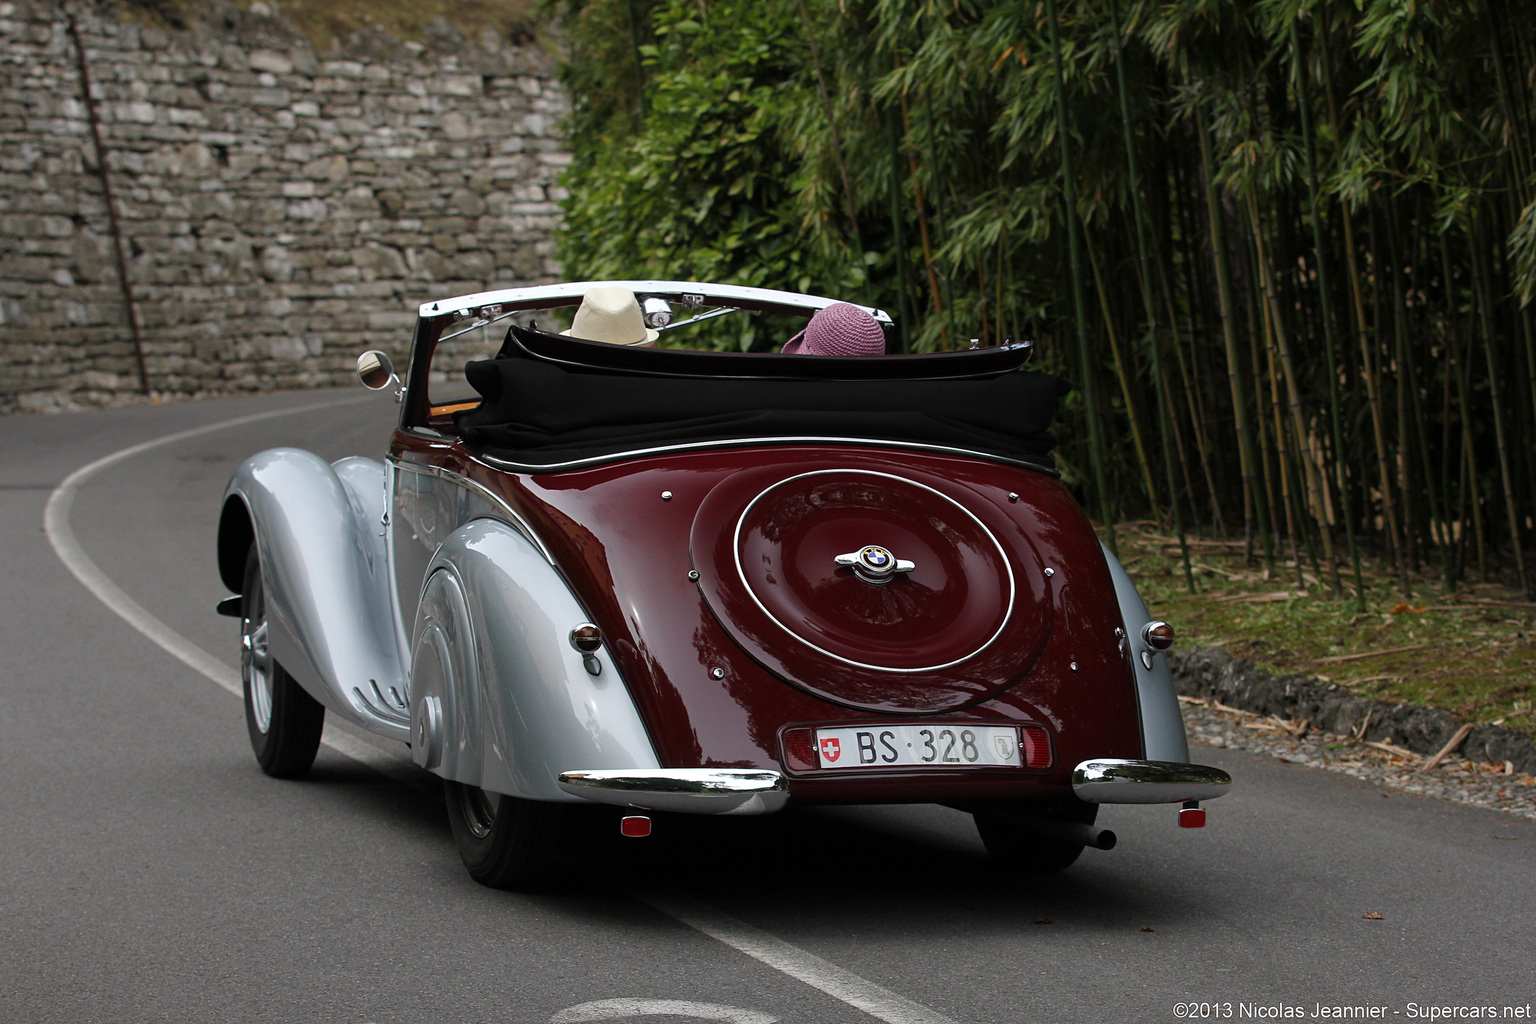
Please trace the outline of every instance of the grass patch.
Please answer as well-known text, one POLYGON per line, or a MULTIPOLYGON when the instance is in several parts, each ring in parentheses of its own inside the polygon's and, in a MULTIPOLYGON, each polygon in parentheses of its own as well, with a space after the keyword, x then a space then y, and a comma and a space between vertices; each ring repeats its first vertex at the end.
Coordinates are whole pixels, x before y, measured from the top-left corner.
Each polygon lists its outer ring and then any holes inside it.
POLYGON ((1496 584, 1464 584, 1448 595, 1435 579, 1411 579, 1411 596, 1405 598, 1400 578, 1381 572, 1365 572, 1367 612, 1359 612, 1350 586, 1348 596, 1336 597, 1306 565, 1299 586, 1294 564, 1277 562, 1273 576, 1261 564, 1244 565, 1242 542, 1190 540, 1197 593, 1188 592, 1177 541, 1144 524, 1123 524, 1117 533, 1121 557, 1153 614, 1173 624, 1184 647, 1219 646, 1274 673, 1300 673, 1334 683, 1362 697, 1441 708, 1474 723, 1500 723, 1536 738, 1536 606, 1518 592, 1496 584))

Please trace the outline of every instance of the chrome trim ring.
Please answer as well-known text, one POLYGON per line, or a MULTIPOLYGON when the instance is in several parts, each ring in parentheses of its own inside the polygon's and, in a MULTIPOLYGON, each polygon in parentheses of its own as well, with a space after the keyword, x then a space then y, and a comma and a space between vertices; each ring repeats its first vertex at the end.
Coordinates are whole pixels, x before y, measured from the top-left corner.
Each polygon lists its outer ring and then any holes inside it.
POLYGON ((990 646, 1007 627, 1011 619, 1017 591, 1013 565, 1006 552, 991 530, 975 515, 954 499, 932 487, 898 475, 868 470, 840 468, 807 472, 781 479, 763 490, 747 504, 738 517, 732 540, 732 554, 738 577, 746 593, 768 619, 795 640, 824 656, 841 663, 869 670, 899 674, 919 674, 943 670, 968 661, 990 646), (953 506, 975 523, 985 537, 992 542, 1005 569, 1009 587, 1007 605, 995 632, 972 651, 961 657, 939 664, 909 668, 897 668, 861 662, 835 654, 806 640, 774 616, 759 598, 747 578, 741 560, 741 537, 743 524, 757 502, 770 492, 786 484, 810 477, 835 474, 877 477, 897 481, 930 492, 953 506))
POLYGON ((667 769, 578 770, 561 773, 556 780, 559 787, 566 792, 598 803, 662 811, 704 814, 764 814, 780 810, 789 798, 788 782, 781 772, 767 769, 672 768, 667 769))
POLYGON ((1213 767, 1188 763, 1127 759, 1091 759, 1079 763, 1072 773, 1072 788, 1078 798, 1087 802, 1133 804, 1180 803, 1190 800, 1209 800, 1225 795, 1230 789, 1233 780, 1227 772, 1213 767))

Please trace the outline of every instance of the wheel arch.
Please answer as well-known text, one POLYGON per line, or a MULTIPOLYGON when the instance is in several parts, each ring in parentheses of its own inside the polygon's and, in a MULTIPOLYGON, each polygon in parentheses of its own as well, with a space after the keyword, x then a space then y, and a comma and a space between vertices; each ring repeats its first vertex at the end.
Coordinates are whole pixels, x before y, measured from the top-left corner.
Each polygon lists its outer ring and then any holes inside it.
POLYGON ((1134 670, 1138 705, 1140 714, 1145 759, 1183 763, 1189 760, 1187 736, 1166 656, 1147 647, 1141 635, 1142 628, 1151 618, 1146 606, 1129 575, 1113 553, 1105 546, 1103 552, 1112 578, 1134 670), (1152 654, 1150 668, 1142 659, 1143 651, 1152 654))
MULTIPOLYGON (((590 656, 600 671, 592 676, 583 655, 568 644, 569 630, 588 620, 580 603, 558 572, 526 537, 509 525, 489 518, 470 521, 445 540, 431 561, 410 646, 414 662, 433 628, 461 639, 451 672, 456 693, 440 694, 443 759, 436 771, 447 779, 518 797, 546 801, 581 802, 557 787, 556 776, 570 770, 656 768, 660 766, 644 722, 606 648, 590 656), (434 599, 434 587, 447 591, 444 572, 462 594, 463 624, 434 624, 433 617, 454 603, 434 599)), ((426 661, 412 670, 413 736, 419 730, 426 698, 433 695, 426 661)))
POLYGON ((241 494, 235 493, 226 495, 220 516, 217 534, 217 554, 219 575, 226 588, 234 593, 242 594, 244 586, 244 567, 248 551, 255 540, 255 531, 249 509, 241 494))
POLYGON ((256 544, 266 596, 272 654, 309 694, 346 719, 378 734, 403 739, 408 736, 408 715, 403 701, 391 695, 405 693, 406 678, 382 530, 369 522, 370 507, 382 504, 383 465, 359 459, 343 460, 334 467, 310 452, 289 447, 263 451, 242 463, 226 487, 218 531, 218 559, 221 579, 237 591, 243 587, 244 552, 256 544))

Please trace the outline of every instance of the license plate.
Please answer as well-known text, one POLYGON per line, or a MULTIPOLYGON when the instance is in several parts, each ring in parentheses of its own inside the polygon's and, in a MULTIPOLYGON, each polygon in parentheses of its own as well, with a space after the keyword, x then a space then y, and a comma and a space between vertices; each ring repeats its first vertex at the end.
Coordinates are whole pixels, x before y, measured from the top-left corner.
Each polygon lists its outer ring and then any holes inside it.
POLYGON ((957 767, 972 766, 1021 766, 1018 728, 946 723, 932 724, 894 724, 875 727, 849 727, 821 728, 816 731, 818 760, 820 768, 861 768, 907 766, 957 767))

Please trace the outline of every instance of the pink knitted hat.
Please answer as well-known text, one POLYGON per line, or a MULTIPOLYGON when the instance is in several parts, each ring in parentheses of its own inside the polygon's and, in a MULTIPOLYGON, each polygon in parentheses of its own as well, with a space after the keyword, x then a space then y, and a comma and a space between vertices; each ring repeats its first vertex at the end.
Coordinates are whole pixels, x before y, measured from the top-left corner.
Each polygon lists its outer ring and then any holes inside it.
POLYGON ((859 307, 846 303, 835 303, 815 313, 804 330, 784 345, 780 352, 787 354, 842 356, 884 355, 885 351, 884 332, 875 318, 859 307))

